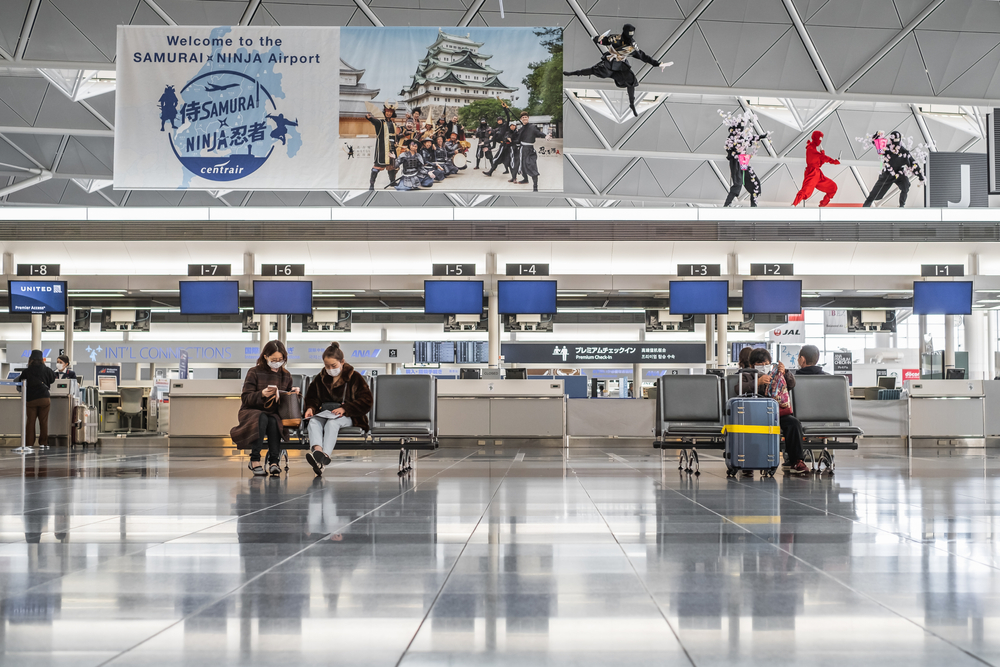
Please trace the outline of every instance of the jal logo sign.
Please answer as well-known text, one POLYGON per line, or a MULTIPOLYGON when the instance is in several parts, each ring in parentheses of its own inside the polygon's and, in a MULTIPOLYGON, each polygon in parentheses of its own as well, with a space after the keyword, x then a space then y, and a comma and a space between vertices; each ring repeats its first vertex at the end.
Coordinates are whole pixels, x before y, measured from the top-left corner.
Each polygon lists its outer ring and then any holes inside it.
POLYGON ((804 328, 802 324, 789 323, 770 332, 770 337, 772 341, 783 343, 805 343, 805 337, 804 328))
POLYGON ((928 159, 928 184, 926 190, 927 205, 931 207, 950 208, 988 207, 988 162, 986 154, 931 152, 928 159))

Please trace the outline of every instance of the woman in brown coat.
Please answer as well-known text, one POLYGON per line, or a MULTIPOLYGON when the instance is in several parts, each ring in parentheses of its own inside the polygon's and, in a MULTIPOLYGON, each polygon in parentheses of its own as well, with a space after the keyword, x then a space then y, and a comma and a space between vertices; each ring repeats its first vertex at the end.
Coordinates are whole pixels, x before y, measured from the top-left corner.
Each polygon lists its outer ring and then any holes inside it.
POLYGON ((279 415, 280 392, 298 393, 298 388, 292 388, 292 374, 284 367, 287 361, 286 347, 279 341, 273 340, 264 345, 256 365, 247 372, 242 391, 242 404, 238 416, 239 424, 230 431, 231 438, 236 445, 242 447, 252 447, 249 468, 256 477, 268 474, 260 464, 260 454, 266 436, 268 449, 267 461, 270 475, 280 475, 281 470, 279 464, 283 429, 279 415))
POLYGON ((355 426, 367 432, 369 427, 367 415, 373 404, 372 394, 363 376, 344 360, 344 354, 337 342, 333 342, 323 353, 324 368, 312 381, 306 393, 304 418, 309 420, 308 426, 311 449, 305 456, 317 475, 321 475, 324 466, 329 464, 341 428, 355 426))

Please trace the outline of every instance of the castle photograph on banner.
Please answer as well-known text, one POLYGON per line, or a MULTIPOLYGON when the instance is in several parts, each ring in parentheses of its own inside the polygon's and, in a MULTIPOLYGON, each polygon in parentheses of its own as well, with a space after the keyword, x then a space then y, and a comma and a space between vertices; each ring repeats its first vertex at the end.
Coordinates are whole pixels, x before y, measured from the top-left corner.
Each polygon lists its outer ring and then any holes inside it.
POLYGON ((332 157, 338 148, 337 125, 331 121, 339 108, 339 87, 336 76, 339 51, 339 28, 118 26, 114 185, 116 189, 207 190, 265 189, 270 190, 319 190, 336 188, 338 161, 332 157))
POLYGON ((561 28, 345 27, 341 29, 341 98, 339 168, 342 189, 432 190, 450 192, 562 192, 563 183, 562 99, 563 32, 561 28))

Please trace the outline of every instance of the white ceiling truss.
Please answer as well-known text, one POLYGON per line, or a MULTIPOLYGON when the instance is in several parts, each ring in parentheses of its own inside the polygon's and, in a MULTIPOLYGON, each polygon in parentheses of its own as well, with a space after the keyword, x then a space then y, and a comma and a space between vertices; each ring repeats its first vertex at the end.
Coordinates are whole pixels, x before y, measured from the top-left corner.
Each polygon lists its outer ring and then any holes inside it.
MULTIPOLYGON (((897 130, 939 150, 985 152, 985 114, 1000 102, 1000 5, 994 0, 511 0, 489 0, 436 0, 432 3, 382 0, 3 0, 4 21, 0 22, 0 205, 17 206, 561 206, 565 207, 720 206, 730 181, 723 152, 724 130, 717 113, 752 108, 762 129, 773 133, 753 162, 764 186, 760 205, 789 205, 802 181, 805 141, 816 128, 825 133, 824 149, 843 163, 824 170, 840 187, 835 202, 859 202, 878 174, 879 158, 854 138, 876 130, 897 130), (118 24, 169 25, 416 25, 495 26, 558 25, 566 28, 565 69, 587 68, 600 57, 590 37, 627 22, 638 26, 637 40, 649 54, 676 63, 665 71, 636 62, 638 119, 629 112, 625 93, 608 80, 567 77, 564 111, 565 195, 408 193, 353 191, 307 192, 220 191, 164 192, 115 191, 110 185, 113 163, 115 33, 118 24)), ((915 188, 907 205, 922 206, 922 195, 915 188)), ((880 205, 896 206, 893 195, 880 205)))

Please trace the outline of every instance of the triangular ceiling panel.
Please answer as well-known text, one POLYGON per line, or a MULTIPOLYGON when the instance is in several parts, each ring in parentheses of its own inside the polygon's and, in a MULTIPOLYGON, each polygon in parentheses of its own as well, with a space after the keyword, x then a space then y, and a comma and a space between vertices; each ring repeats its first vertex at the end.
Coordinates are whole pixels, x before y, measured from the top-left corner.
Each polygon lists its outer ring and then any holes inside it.
POLYGON ((0 126, 25 127, 30 126, 27 122, 4 102, 0 99, 0 126))
POLYGON ((564 192, 568 194, 583 194, 590 195, 594 194, 583 178, 577 171, 575 167, 567 161, 564 161, 563 176, 563 184, 564 192))
MULTIPOLYGON (((0 162, 10 165, 31 169, 37 169, 38 166, 4 141, 0 140, 0 162)), ((1 188, 6 182, 6 177, 2 177, 4 182, 0 186, 1 188)), ((10 167, 0 167, 0 169, 6 170, 10 167)))
POLYGON ((178 206, 198 206, 202 207, 225 206, 224 202, 211 196, 208 192, 202 191, 187 191, 183 196, 178 206))
POLYGON ((156 13, 152 11, 146 3, 140 1, 131 22, 132 25, 144 25, 157 26, 166 25, 165 21, 159 17, 156 13))
POLYGON ((273 192, 269 191, 255 191, 251 196, 247 206, 273 206, 277 207, 284 206, 284 202, 273 192))
POLYGON ((700 21, 699 25, 723 73, 730 85, 734 83, 791 28, 786 24, 744 23, 717 21, 700 21))
POLYGON ((61 179, 51 179, 11 194, 7 198, 8 202, 15 203, 50 205, 55 205, 59 203, 70 181, 61 179))
POLYGON ((853 27, 860 26, 874 28, 889 28, 898 29, 902 27, 894 5, 886 0, 837 0, 826 4, 805 22, 810 25, 837 26, 853 27))
POLYGON ((623 156, 607 155, 575 155, 574 159, 590 180, 598 189, 603 191, 608 184, 627 166, 631 158, 623 156))
POLYGON ((332 196, 325 192, 315 191, 307 193, 307 194, 301 205, 306 206, 317 206, 326 207, 337 206, 336 202, 332 196))
POLYGON ((606 139, 614 146, 637 122, 643 120, 640 118, 634 118, 630 111, 626 120, 621 123, 617 123, 611 119, 599 113, 595 110, 584 107, 584 111, 590 117, 606 139))
POLYGON ((592 41, 592 37, 577 20, 570 22, 564 30, 564 66, 566 70, 572 71, 591 67, 599 60, 600 56, 592 41))
POLYGON ((657 179, 643 160, 639 160, 624 176, 615 186, 608 191, 609 195, 618 196, 663 197, 665 195, 659 184, 657 179))
POLYGON ((911 33, 888 53, 850 88, 850 92, 878 94, 919 95, 934 95, 916 39, 911 33))
POLYGON ((7 52, 13 54, 16 48, 22 26, 27 13, 30 0, 3 0, 3 20, 0 20, 0 43, 7 52))
POLYGON ((168 191, 153 191, 135 190, 131 192, 125 205, 128 207, 139 206, 179 206, 183 197, 184 192, 168 191))
POLYGON ((827 70, 835 85, 839 87, 845 82, 899 32, 898 30, 877 28, 810 26, 807 29, 826 66, 827 70))
POLYGON ((652 114, 643 125, 623 146, 624 150, 679 152, 689 152, 689 148, 685 142, 679 130, 665 107, 661 105, 651 112, 652 114))
POLYGON ((793 0, 793 3, 802 21, 806 24, 820 9, 833 0, 793 0))
MULTIPOLYGON (((778 154, 803 134, 800 131, 766 118, 760 118, 760 123, 764 131, 769 132, 768 139, 775 150, 778 154)), ((759 155, 765 155, 768 153, 762 144, 759 148, 759 155)))
POLYGON ((104 130, 108 129, 87 110, 78 103, 74 103, 62 94, 56 91, 54 87, 50 87, 45 96, 35 121, 35 126, 40 127, 104 130))
MULTIPOLYGON (((665 105, 689 148, 693 152, 710 137, 722 128, 722 119, 718 113, 719 107, 702 104, 675 103, 668 101, 665 105)), ((735 110, 732 104, 727 107, 722 107, 722 111, 727 113, 735 110)), ((717 150, 722 150, 721 143, 717 150)))
MULTIPOLYGON (((246 3, 216 0, 199 0, 195 3, 191 0, 157 0, 158 6, 179 25, 207 25, 211 26, 222 25, 237 25, 242 17, 243 13, 246 8, 246 3)), ((299 25, 312 25, 307 22, 299 25)))
MULTIPOLYGON (((566 147, 599 149, 603 148, 603 145, 572 103, 565 101, 564 106, 564 134, 566 147)), ((572 90, 567 93, 572 95, 572 90)))
POLYGON ((75 138, 70 138, 63 151, 62 156, 57 168, 57 172, 72 175, 105 176, 112 176, 112 167, 104 163, 95 156, 75 138))
POLYGON ((657 70, 649 73, 650 80, 660 84, 684 84, 691 85, 727 87, 727 83, 716 61, 700 28, 696 25, 686 31, 664 57, 664 61, 673 61, 674 65, 668 68, 662 73, 657 70))
MULTIPOLYGON (((793 176, 788 167, 780 164, 777 171, 771 174, 762 184, 762 195, 757 203, 772 203, 776 205, 784 205, 792 202, 801 185, 802 173, 793 176)), ((763 173, 758 175, 763 176, 763 173)))
POLYGON ((295 5, 267 3, 268 12, 280 25, 297 26, 301 25, 318 26, 331 26, 346 25, 357 9, 356 5, 347 6, 295 5))
POLYGON ((922 30, 933 30, 1000 33, 1000 10, 992 1, 976 0, 951 0, 942 4, 925 19, 919 26, 922 30))
POLYGON ((915 34, 934 89, 940 93, 986 55, 1000 44, 1000 36, 981 33, 965 33, 919 30, 915 34))
POLYGON ((781 0, 742 0, 742 2, 712 2, 700 16, 699 21, 738 21, 748 23, 783 23, 791 26, 791 20, 781 0))
MULTIPOLYGON (((103 55, 99 60, 114 60, 116 51, 117 25, 130 23, 139 2, 135 0, 51 0, 55 8, 79 30, 103 55)), ((33 28, 29 48, 37 37, 33 28)), ((34 27, 38 27, 37 20, 34 27)))
MULTIPOLYGON (((867 154, 868 159, 879 159, 872 146, 857 141, 856 137, 867 137, 880 130, 887 134, 908 118, 912 119, 912 114, 904 113, 885 112, 845 110, 841 109, 836 114, 840 121, 846 134, 851 139, 851 149, 858 160, 867 154)), ((831 154, 830 149, 826 151, 831 154)))
POLYGON ((797 33, 790 29, 735 83, 741 87, 751 87, 808 91, 812 90, 821 91, 825 89, 797 33))
POLYGON ((58 150, 62 138, 60 136, 48 135, 7 135, 8 140, 15 144, 46 168, 50 168, 58 150))
MULTIPOLYGON (((706 163, 702 161, 670 159, 645 159, 644 162, 656 179, 661 190, 668 195, 678 188, 689 176, 706 163)), ((717 182, 717 178, 713 173, 713 177, 717 182)))
MULTIPOLYGON (((674 190, 668 195, 672 198, 694 201, 703 200, 724 199, 728 188, 723 187, 715 172, 707 162, 702 162, 699 167, 674 190)), ((725 174, 729 167, 723 164, 721 168, 725 174)))
POLYGON ((908 25, 922 11, 928 6, 928 0, 892 0, 901 24, 904 26, 908 25))
POLYGON ((25 53, 25 58, 33 60, 75 60, 97 62, 109 60, 69 19, 52 4, 51 0, 41 0, 37 15, 25 53))
POLYGON ((120 203, 125 193, 124 191, 116 191, 109 187, 103 189, 98 192, 89 193, 74 182, 70 181, 58 203, 63 206, 108 207, 113 206, 112 202, 116 205, 120 203))
MULTIPOLYGON (((598 0, 586 13, 592 20, 597 17, 609 17, 622 18, 627 21, 638 17, 658 16, 662 18, 681 19, 686 17, 676 5, 668 0, 598 0)), ((638 26, 642 25, 634 20, 630 22, 638 26)), ((645 33, 641 36, 645 40, 645 33)))
POLYGON ((86 99, 86 103, 93 107, 96 112, 113 124, 115 119, 115 106, 116 94, 112 91, 86 99))
POLYGON ((994 49, 944 90, 942 94, 948 95, 982 97, 993 99, 1000 97, 1000 49, 994 49))
MULTIPOLYGON (((249 25, 256 26, 267 26, 278 25, 278 23, 269 12, 264 5, 260 5, 251 20, 249 25)), ((351 25, 348 23, 344 25, 351 25)))
POLYGON ((935 120, 933 116, 924 115, 923 118, 925 124, 934 141, 936 149, 943 152, 955 152, 967 144, 975 135, 971 131, 964 131, 951 125, 935 120))

